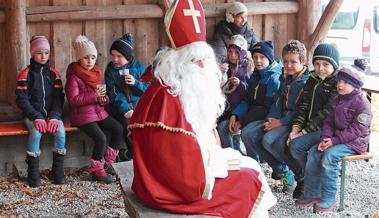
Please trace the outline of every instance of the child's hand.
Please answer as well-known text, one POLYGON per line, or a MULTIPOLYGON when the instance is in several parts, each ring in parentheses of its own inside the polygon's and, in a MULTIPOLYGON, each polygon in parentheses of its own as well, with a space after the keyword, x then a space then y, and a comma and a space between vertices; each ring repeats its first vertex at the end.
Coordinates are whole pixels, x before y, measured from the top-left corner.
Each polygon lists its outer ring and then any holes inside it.
POLYGON ((50 119, 49 121, 48 119, 47 126, 47 132, 51 133, 55 133, 59 130, 60 126, 60 124, 59 120, 55 119, 50 119))
POLYGON ((239 78, 235 77, 230 77, 229 81, 231 82, 233 86, 237 86, 241 83, 240 82, 239 78))
POLYGON ((105 96, 98 97, 97 100, 100 104, 100 105, 104 106, 105 105, 109 102, 109 98, 106 94, 105 96))
POLYGON ((287 140, 287 144, 288 146, 290 142, 294 139, 298 137, 303 135, 303 134, 300 130, 299 132, 291 131, 287 140))
POLYGON ((318 146, 318 150, 323 152, 324 151, 333 145, 332 142, 331 138, 324 138, 319 144, 318 146))
POLYGON ((228 125, 230 133, 231 132, 233 132, 233 127, 235 124, 236 120, 236 116, 234 115, 232 115, 229 119, 228 125))
POLYGON ((279 127, 283 125, 280 119, 270 118, 268 118, 267 122, 264 123, 264 131, 269 131, 275 128, 279 127))
POLYGON ((33 123, 35 128, 40 132, 42 133, 46 133, 47 125, 45 120, 43 119, 35 119, 33 123))
POLYGON ((132 117, 134 110, 131 110, 127 111, 124 115, 124 116, 126 119, 130 119, 132 117))
POLYGON ((222 65, 221 63, 220 69, 223 74, 227 72, 229 69, 229 64, 227 63, 223 63, 222 65))
POLYGON ((96 91, 97 98, 102 97, 106 95, 106 89, 100 86, 98 86, 95 91, 96 91))
POLYGON ((129 74, 124 77, 125 79, 125 84, 132 86, 136 85, 135 84, 135 77, 134 79, 133 75, 129 74))

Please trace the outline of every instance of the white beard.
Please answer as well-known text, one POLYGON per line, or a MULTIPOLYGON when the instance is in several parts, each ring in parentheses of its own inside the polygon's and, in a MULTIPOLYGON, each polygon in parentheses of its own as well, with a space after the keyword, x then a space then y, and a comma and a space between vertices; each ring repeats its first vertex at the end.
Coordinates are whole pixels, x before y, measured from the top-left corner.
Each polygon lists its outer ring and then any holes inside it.
POLYGON ((210 134, 216 123, 217 118, 223 111, 225 102, 225 98, 221 91, 218 78, 218 69, 216 65, 211 63, 205 63, 206 67, 202 68, 195 64, 187 64, 182 70, 186 73, 181 74, 180 84, 181 82, 181 91, 179 96, 187 121, 191 124, 193 129, 198 136, 205 134, 210 134))

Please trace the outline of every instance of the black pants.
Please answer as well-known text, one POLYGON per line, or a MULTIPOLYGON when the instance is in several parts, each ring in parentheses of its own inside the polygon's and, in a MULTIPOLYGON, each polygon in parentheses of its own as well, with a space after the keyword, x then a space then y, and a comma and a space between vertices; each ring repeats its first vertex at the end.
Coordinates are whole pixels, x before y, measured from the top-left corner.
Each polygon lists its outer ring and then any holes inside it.
POLYGON ((107 138, 104 130, 110 133, 109 146, 115 149, 120 149, 123 145, 125 143, 123 137, 123 129, 119 122, 116 121, 112 116, 108 116, 106 119, 99 121, 90 123, 79 127, 82 131, 86 133, 88 136, 94 140, 95 144, 93 151, 92 158, 96 160, 101 160, 104 156, 106 152, 107 146, 107 138))

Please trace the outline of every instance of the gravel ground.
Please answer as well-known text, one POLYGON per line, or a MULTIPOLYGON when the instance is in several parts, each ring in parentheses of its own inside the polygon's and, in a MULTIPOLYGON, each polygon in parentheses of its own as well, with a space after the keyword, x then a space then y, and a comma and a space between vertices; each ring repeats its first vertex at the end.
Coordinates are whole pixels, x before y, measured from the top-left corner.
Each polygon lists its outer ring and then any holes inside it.
MULTIPOLYGON (((68 184, 62 186, 52 185, 48 177, 49 171, 42 172, 42 187, 30 189, 26 185, 26 180, 15 177, 0 177, 0 218, 9 217, 128 217, 124 210, 124 206, 120 190, 118 183, 108 185, 91 181, 88 173, 83 169, 74 171, 72 170, 67 170, 68 178, 68 184)), ((270 213, 270 217, 281 218, 287 217, 294 218, 309 218, 361 217, 366 218, 379 217, 379 158, 370 162, 360 161, 349 162, 347 166, 345 202, 345 211, 338 213, 337 211, 318 214, 313 214, 311 208, 299 209, 295 207, 291 195, 282 193, 280 191, 282 187, 280 183, 271 179, 267 179, 274 193, 278 200, 278 204, 273 207, 270 213)), ((267 178, 270 178, 271 171, 266 163, 262 165, 267 178)))

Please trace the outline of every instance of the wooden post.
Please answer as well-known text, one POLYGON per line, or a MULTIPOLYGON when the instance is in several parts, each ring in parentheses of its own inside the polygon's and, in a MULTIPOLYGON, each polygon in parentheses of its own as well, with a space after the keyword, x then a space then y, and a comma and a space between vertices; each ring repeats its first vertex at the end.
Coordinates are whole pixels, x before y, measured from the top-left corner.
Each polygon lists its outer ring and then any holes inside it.
POLYGON ((297 38, 307 46, 308 48, 307 43, 311 35, 315 29, 320 16, 320 11, 319 9, 321 2, 320 0, 314 0, 310 1, 304 0, 298 0, 299 8, 297 16, 297 29, 298 29, 297 33, 297 38))
POLYGON ((13 105, 15 105, 15 97, 14 93, 16 86, 16 77, 18 72, 27 65, 27 42, 26 13, 26 1, 22 0, 14 0, 8 1, 5 5, 5 29, 7 46, 7 65, 5 70, 7 73, 7 79, 8 81, 6 85, 7 87, 8 102, 13 105))
POLYGON ((340 8, 341 7, 344 0, 334 0, 329 2, 317 25, 316 29, 310 37, 307 43, 308 47, 308 62, 310 61, 312 56, 315 49, 318 45, 325 37, 340 8))

